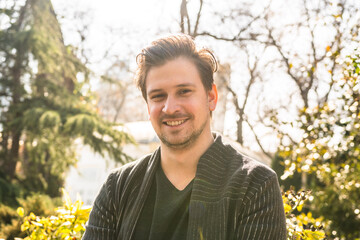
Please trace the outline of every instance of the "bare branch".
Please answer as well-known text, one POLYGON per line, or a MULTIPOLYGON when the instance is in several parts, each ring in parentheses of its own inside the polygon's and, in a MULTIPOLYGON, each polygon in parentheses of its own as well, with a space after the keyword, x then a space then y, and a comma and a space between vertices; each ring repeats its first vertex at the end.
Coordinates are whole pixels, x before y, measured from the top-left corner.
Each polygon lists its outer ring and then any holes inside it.
POLYGON ((197 36, 208 36, 213 38, 217 40, 221 40, 231 42, 238 42, 256 40, 256 37, 259 35, 257 34, 253 34, 249 37, 237 37, 235 36, 231 38, 232 37, 228 37, 218 36, 214 34, 210 33, 206 31, 204 31, 202 32, 197 34, 197 36))
POLYGON ((261 143, 261 142, 256 133, 253 126, 250 123, 246 117, 245 119, 246 123, 247 123, 251 130, 254 135, 256 141, 260 148, 263 153, 271 159, 274 157, 270 154, 270 153, 265 150, 261 143))
POLYGON ((310 80, 309 81, 307 85, 308 86, 305 86, 304 92, 307 94, 312 87, 314 82, 314 73, 317 66, 317 59, 316 55, 317 55, 316 51, 315 42, 314 30, 310 25, 310 17, 309 10, 307 7, 306 0, 303 0, 303 2, 305 10, 306 20, 306 24, 310 32, 311 37, 311 41, 312 59, 312 68, 309 70, 308 71, 310 80))
MULTIPOLYGON (((297 143, 289 134, 284 132, 278 127, 280 127, 280 123, 268 124, 263 121, 264 117, 261 117, 260 115, 259 119, 260 123, 264 126, 272 129, 277 133, 283 136, 285 136, 290 140, 292 144, 296 144, 297 143)), ((282 125, 286 125, 286 123, 282 123, 282 125)), ((271 112, 273 112, 272 110, 271 112)))
MULTIPOLYGON (((253 16, 249 13, 246 14, 244 13, 239 14, 242 16, 246 15, 252 18, 251 19, 244 27, 243 27, 239 29, 237 34, 232 37, 229 37, 221 36, 211 33, 207 31, 204 31, 200 33, 197 33, 197 29, 195 32, 194 30, 194 36, 208 36, 213 38, 217 40, 232 42, 253 41, 257 40, 257 39, 260 34, 251 32, 250 31, 249 36, 245 37, 242 37, 243 33, 250 29, 251 26, 257 21, 262 18, 265 12, 268 9, 269 5, 268 6, 264 8, 263 12, 257 15, 258 16, 253 16)), ((199 13, 200 13, 203 0, 200 0, 201 3, 199 12, 198 13, 198 17, 200 16, 199 13)), ((230 15, 233 16, 233 14, 230 15)))
POLYGON ((196 36, 197 34, 199 23, 202 9, 203 5, 203 0, 199 0, 200 2, 199 10, 198 11, 196 21, 194 28, 194 32, 193 32, 192 36, 196 36))
MULTIPOLYGON (((242 108, 243 113, 245 110, 246 105, 249 97, 250 91, 252 86, 255 81, 256 77, 257 65, 260 57, 256 56, 255 57, 254 65, 252 66, 250 66, 250 60, 249 62, 250 55, 247 49, 246 48, 245 52, 247 56, 247 64, 248 70, 250 74, 250 78, 246 89, 245 96, 242 108)), ((264 54, 264 51, 263 52, 264 54)))
POLYGON ((293 66, 292 65, 290 62, 289 58, 285 56, 285 54, 282 48, 278 42, 275 39, 272 33, 272 29, 267 26, 268 31, 269 33, 268 34, 270 41, 269 43, 277 49, 283 60, 285 64, 287 74, 293 79, 296 84, 297 85, 304 103, 305 107, 308 107, 309 106, 307 92, 303 89, 304 87, 304 83, 298 78, 293 74, 291 70, 293 66))

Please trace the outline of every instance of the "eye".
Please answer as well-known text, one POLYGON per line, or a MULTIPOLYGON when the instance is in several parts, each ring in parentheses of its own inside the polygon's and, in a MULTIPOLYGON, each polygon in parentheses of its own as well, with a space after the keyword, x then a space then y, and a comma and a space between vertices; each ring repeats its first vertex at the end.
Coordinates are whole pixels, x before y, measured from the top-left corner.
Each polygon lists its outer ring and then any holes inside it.
POLYGON ((165 94, 155 94, 151 96, 150 95, 150 99, 154 101, 159 101, 165 97, 165 94))
POLYGON ((179 92, 180 95, 186 95, 190 93, 191 92, 193 91, 190 89, 180 89, 179 92))

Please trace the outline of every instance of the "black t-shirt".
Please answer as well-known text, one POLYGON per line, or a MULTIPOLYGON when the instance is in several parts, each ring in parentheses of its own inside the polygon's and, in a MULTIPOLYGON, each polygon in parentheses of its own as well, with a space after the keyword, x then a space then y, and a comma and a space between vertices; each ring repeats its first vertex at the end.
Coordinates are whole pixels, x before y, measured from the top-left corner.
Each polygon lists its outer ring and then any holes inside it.
POLYGON ((134 240, 141 240, 145 239, 154 240, 182 240, 186 239, 188 225, 189 213, 188 209, 191 195, 193 181, 190 182, 186 188, 181 191, 177 189, 172 184, 167 178, 160 165, 156 172, 156 174, 143 208, 134 231, 134 240))

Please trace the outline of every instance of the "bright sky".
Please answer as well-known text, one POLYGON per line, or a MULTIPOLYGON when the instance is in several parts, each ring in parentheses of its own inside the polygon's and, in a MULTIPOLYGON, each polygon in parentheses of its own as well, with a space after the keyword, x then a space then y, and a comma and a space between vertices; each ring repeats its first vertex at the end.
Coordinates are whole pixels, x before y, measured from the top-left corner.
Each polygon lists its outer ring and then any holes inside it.
MULTIPOLYGON (((75 1, 71 0, 52 0, 55 9, 60 9, 66 6, 74 7, 80 10, 84 10, 88 9, 95 12, 94 21, 106 24, 113 24, 118 25, 122 23, 128 23, 136 25, 146 24, 150 24, 156 20, 155 16, 159 16, 162 10, 167 9, 176 9, 177 5, 177 1, 153 0, 133 0, 129 1, 119 0, 104 0, 100 1, 96 0, 79 0, 75 1)), ((169 15, 166 12, 165 15, 169 15)))
POLYGON ((180 0, 174 0, 170 1, 164 0, 104 0, 100 1, 96 0, 52 0, 53 5, 58 15, 68 15, 61 21, 63 29, 66 43, 74 43, 76 46, 78 35, 71 36, 71 32, 76 32, 76 23, 70 22, 66 19, 78 11, 86 11, 85 22, 90 23, 90 28, 87 34, 87 48, 91 50, 92 62, 97 61, 101 59, 105 51, 111 46, 111 50, 115 53, 120 53, 123 55, 129 55, 134 52, 136 52, 151 41, 156 38, 159 32, 177 31, 179 29, 178 24, 180 0))
POLYGON ((75 1, 71 0, 52 0, 54 7, 57 12, 70 13, 74 11, 87 11, 95 27, 98 28, 110 27, 115 28, 135 28, 140 31, 146 31, 150 26, 159 25, 169 25, 169 20, 174 20, 178 18, 180 1, 152 0, 133 0, 129 1, 119 0, 104 0, 100 1, 96 0, 79 0, 75 1))

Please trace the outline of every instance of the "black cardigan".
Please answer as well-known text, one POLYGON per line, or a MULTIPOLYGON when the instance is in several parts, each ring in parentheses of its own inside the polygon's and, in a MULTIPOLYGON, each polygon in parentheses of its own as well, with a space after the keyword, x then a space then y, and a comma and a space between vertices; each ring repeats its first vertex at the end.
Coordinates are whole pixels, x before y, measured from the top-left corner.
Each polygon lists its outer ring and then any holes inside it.
MULTIPOLYGON (((199 160, 189 207, 189 223, 187 236, 188 240, 260 239, 281 240, 286 238, 286 223, 281 193, 275 172, 266 166, 237 152, 233 147, 222 142, 222 138, 218 134, 214 142, 199 160)), ((83 239, 116 239, 128 240, 132 239, 133 232, 150 188, 157 167, 160 161, 160 147, 154 153, 136 161, 125 165, 111 173, 99 192, 92 209, 83 239)))

